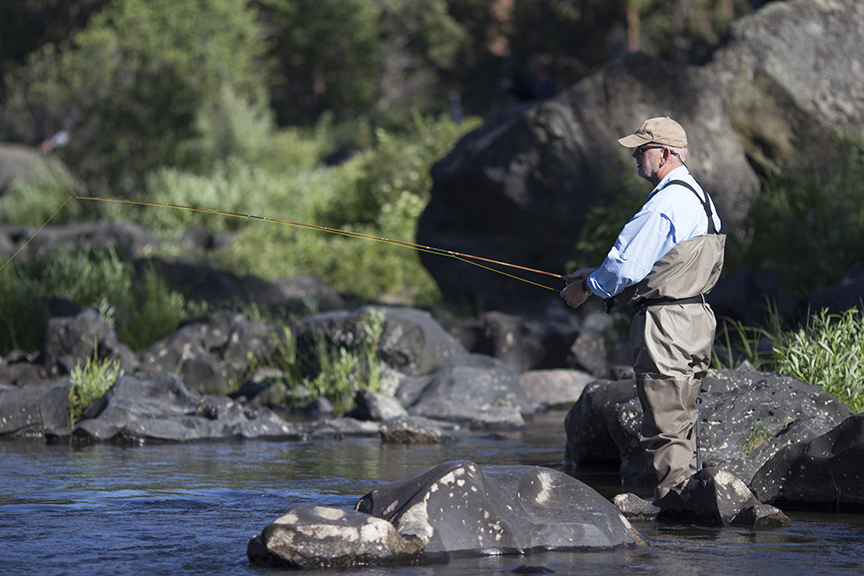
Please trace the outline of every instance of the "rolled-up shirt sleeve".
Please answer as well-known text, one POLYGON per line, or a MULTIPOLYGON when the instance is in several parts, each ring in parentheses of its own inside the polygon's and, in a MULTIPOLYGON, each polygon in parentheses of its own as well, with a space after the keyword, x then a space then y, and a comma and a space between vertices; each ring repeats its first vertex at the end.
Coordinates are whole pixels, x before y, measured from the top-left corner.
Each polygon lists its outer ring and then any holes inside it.
POLYGON ((612 297, 628 287, 636 284, 646 277, 655 263, 675 245, 675 230, 672 222, 663 214, 657 211, 643 210, 636 214, 621 231, 614 245, 598 270, 589 276, 587 280, 588 286, 593 293, 604 298, 612 297))

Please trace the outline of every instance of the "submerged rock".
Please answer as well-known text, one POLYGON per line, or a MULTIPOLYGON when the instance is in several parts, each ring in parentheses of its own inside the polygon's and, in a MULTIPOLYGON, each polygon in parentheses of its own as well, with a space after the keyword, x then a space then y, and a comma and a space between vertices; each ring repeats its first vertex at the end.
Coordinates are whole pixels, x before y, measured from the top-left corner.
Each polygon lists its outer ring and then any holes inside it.
POLYGON ((543 550, 593 550, 645 545, 644 541, 614 506, 587 485, 561 472, 534 466, 481 466, 469 461, 453 461, 436 466, 406 479, 375 488, 358 502, 353 512, 305 505, 292 507, 287 514, 270 525, 250 542, 247 555, 253 564, 309 568, 369 564, 432 562, 452 557, 495 554, 521 554, 543 550))

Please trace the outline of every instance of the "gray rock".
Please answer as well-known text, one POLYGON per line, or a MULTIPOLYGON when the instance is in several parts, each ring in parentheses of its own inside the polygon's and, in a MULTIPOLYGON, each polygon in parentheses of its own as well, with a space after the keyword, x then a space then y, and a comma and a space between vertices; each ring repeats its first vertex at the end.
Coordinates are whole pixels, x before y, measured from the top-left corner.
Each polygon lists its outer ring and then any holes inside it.
POLYGON ((181 380, 174 374, 155 376, 140 373, 119 378, 103 397, 84 411, 83 419, 76 424, 72 431, 73 440, 77 442, 109 442, 168 441, 181 442, 243 438, 299 438, 303 435, 300 427, 288 424, 267 408, 261 407, 253 411, 226 397, 201 396, 186 389, 181 380))
POLYGON ((526 553, 531 551, 557 549, 599 549, 641 543, 641 539, 613 505, 585 484, 561 472, 533 466, 480 466, 468 461, 455 461, 442 464, 406 479, 375 488, 357 503, 355 510, 385 519, 394 524, 400 534, 414 536, 424 542, 424 554, 487 553, 526 553))
POLYGON ((110 358, 118 360, 125 371, 134 371, 138 363, 136 356, 128 346, 119 342, 113 328, 101 318, 96 308, 88 307, 73 317, 57 317, 49 319, 42 349, 45 367, 53 374, 71 373, 74 368, 93 356, 95 351, 99 360, 110 358))
POLYGON ((517 375, 507 366, 494 358, 477 354, 466 354, 452 359, 442 364, 434 374, 402 386, 397 393, 397 397, 411 414, 440 419, 459 421, 489 422, 500 421, 502 408, 512 413, 534 413, 537 405, 527 397, 519 384, 517 375))
POLYGON ((637 397, 635 380, 612 381, 608 380, 598 380, 587 385, 578 400, 569 411, 565 419, 565 428, 567 435, 565 450, 565 462, 573 465, 610 464, 619 464, 621 459, 617 446, 610 433, 609 421, 615 417, 615 410, 622 404, 637 397))
POLYGON ((359 512, 304 504, 298 504, 291 507, 287 513, 266 527, 262 532, 251 539, 247 548, 247 555, 252 565, 285 568, 300 568, 313 569, 394 564, 411 564, 418 560, 424 544, 418 537, 400 535, 394 525, 385 520, 359 512))
POLYGON ((816 507, 827 510, 854 509, 864 509, 864 469, 861 464, 864 459, 864 414, 858 414, 848 418, 828 432, 809 441, 788 446, 777 452, 760 468, 751 481, 750 486, 754 493, 761 501, 787 508, 807 508, 816 507))
POLYGON ((580 397, 585 387, 597 378, 583 371, 564 369, 555 370, 533 370, 519 375, 519 381, 528 398, 537 402, 542 406, 548 408, 570 408, 580 397))
POLYGON ((26 384, 20 387, 4 386, 0 391, 0 435, 42 434, 46 431, 66 429, 70 426, 70 417, 68 409, 68 402, 71 385, 67 378, 47 383, 26 384))
POLYGON ((284 334, 278 326, 251 322, 244 318, 236 321, 233 326, 227 343, 221 355, 221 360, 229 374, 229 379, 233 378, 238 380, 243 378, 249 370, 251 363, 267 361, 277 353, 280 341, 284 338, 284 334))
POLYGON ((381 441, 386 444, 438 444, 454 442, 456 438, 448 433, 444 425, 440 422, 418 416, 408 416, 395 417, 382 423, 380 431, 381 441))
POLYGON ((757 499, 742 480, 726 471, 713 468, 705 468, 675 487, 662 498, 653 503, 660 508, 659 519, 683 520, 716 526, 743 525, 754 527, 758 524, 762 527, 770 527, 775 521, 778 526, 787 526, 792 523, 776 508, 763 506, 757 499), (765 519, 773 517, 771 521, 765 519))
POLYGON ((482 313, 479 317, 463 322, 457 330, 457 337, 469 352, 488 355, 499 359, 519 374, 536 366, 543 360, 544 350, 542 344, 532 334, 525 321, 519 316, 494 311, 482 313))
POLYGON ((864 134, 864 69, 852 63, 864 61, 864 45, 859 41, 864 35, 864 5, 856 0, 834 0, 830 1, 792 0, 785 2, 773 2, 756 12, 735 22, 731 27, 729 40, 714 56, 709 66, 717 78, 724 102, 725 112, 752 160, 770 169, 804 157, 819 158, 828 150, 834 137, 839 134, 864 134))
MULTIPOLYGON (((772 373, 721 370, 712 372, 703 381, 700 412, 700 428, 703 466, 724 469, 748 483, 762 465, 773 455, 786 446, 812 439, 830 430, 852 414, 849 408, 820 388, 772 373), (718 392, 705 392, 705 387, 718 392)), ((583 461, 618 461, 622 482, 629 484, 649 485, 656 481, 645 462, 644 452, 637 439, 643 412, 635 392, 635 382, 631 388, 619 383, 617 388, 598 387, 599 382, 588 386, 565 420, 567 435, 566 461, 577 464, 583 461)))
POLYGON ((641 498, 631 493, 617 494, 613 499, 613 503, 627 519, 641 521, 655 518, 660 513, 660 508, 654 505, 653 501, 649 501, 641 498))
POLYGON ((173 335, 154 344, 138 355, 140 369, 153 374, 179 374, 187 388, 203 394, 223 394, 228 392, 230 386, 227 371, 217 355, 212 350, 227 343, 229 335, 214 327, 203 323, 194 323, 182 327, 173 335))
POLYGON ((381 394, 365 389, 361 389, 355 395, 355 408, 349 412, 349 416, 362 420, 370 420, 382 422, 398 417, 407 416, 408 413, 402 405, 400 401, 394 397, 381 394))

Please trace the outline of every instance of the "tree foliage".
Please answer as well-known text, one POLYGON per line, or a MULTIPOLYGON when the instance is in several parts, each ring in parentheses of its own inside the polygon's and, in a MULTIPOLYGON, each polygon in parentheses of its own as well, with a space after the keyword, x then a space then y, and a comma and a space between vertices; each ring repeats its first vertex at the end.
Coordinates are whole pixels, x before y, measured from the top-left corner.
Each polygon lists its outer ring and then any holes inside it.
POLYGON ((243 0, 117 0, 92 17, 88 24, 72 41, 46 45, 28 58, 28 65, 12 78, 5 116, 20 138, 34 144, 60 127, 68 117, 74 122, 73 137, 61 155, 96 189, 104 182, 119 187, 164 164, 197 168, 213 159, 202 157, 200 143, 206 129, 225 123, 226 94, 239 96, 251 106, 266 108, 267 95, 262 63, 265 47, 253 12, 243 0))

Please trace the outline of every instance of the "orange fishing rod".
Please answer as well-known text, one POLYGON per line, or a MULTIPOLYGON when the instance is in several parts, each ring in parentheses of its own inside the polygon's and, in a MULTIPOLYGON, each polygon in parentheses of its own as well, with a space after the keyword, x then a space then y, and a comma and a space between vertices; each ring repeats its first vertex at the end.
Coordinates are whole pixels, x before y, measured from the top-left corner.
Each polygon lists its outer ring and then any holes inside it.
POLYGON ((534 285, 551 290, 559 290, 477 263, 483 262, 552 277, 559 279, 564 279, 561 275, 492 259, 419 244, 351 231, 269 217, 246 214, 216 209, 147 201, 100 197, 80 196, 70 196, 37 231, 0 269, 1 271, 51 220, 71 199, 146 206, 182 210, 244 219, 257 220, 308 229, 321 231, 344 236, 364 239, 401 246, 415 250, 449 257, 534 285))

